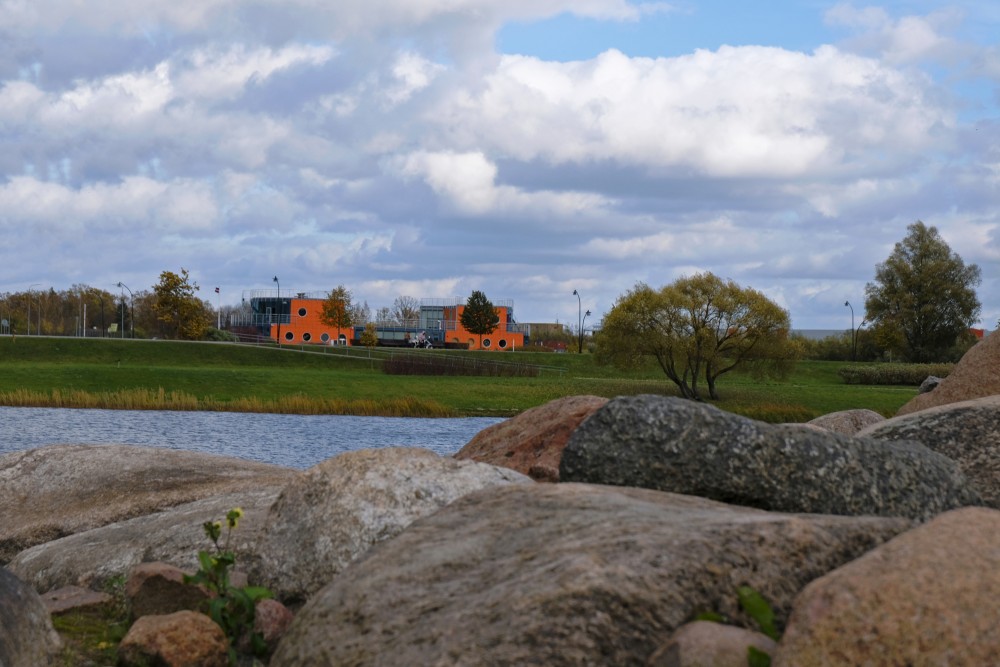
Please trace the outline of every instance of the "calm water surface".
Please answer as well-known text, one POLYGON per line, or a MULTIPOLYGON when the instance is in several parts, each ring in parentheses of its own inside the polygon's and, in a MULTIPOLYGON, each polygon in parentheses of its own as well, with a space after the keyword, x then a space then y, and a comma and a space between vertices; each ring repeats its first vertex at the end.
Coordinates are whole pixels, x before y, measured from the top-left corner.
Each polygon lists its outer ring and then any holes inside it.
POLYGON ((488 417, 444 419, 334 416, 314 416, 212 412, 145 411, 0 407, 0 454, 54 444, 126 444, 155 446, 237 457, 299 468, 306 468, 345 451, 392 446, 424 447, 443 455, 455 453, 481 430, 504 419, 488 417))

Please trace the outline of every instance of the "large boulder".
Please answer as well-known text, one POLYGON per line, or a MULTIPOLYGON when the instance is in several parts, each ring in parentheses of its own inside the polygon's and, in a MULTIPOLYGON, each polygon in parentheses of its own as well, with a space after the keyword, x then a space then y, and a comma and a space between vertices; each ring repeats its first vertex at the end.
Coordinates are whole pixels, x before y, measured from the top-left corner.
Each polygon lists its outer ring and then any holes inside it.
POLYGON ((371 449, 348 452, 327 460, 309 469, 285 488, 270 510, 259 541, 256 545, 251 579, 270 588, 279 598, 292 603, 299 602, 323 586, 346 566, 376 543, 394 536, 415 520, 432 513, 467 493, 494 485, 532 483, 530 478, 506 468, 441 456, 425 449, 407 447, 371 449))
POLYGON ((916 443, 857 438, 795 425, 772 425, 754 421, 707 405, 676 398, 648 395, 615 398, 580 425, 571 437, 561 459, 561 480, 648 488, 698 496, 774 511, 853 515, 904 516, 923 520, 948 509, 981 502, 955 462, 916 443))
POLYGON ((558 482, 559 463, 566 443, 577 426, 592 413, 607 403, 608 399, 596 396, 580 395, 558 399, 525 411, 510 419, 486 428, 475 436, 454 456, 459 459, 467 459, 513 469, 541 482, 558 482))
POLYGON ((212 546, 202 527, 203 522, 222 520, 230 509, 240 507, 245 514, 232 534, 230 545, 238 557, 237 565, 241 567, 247 554, 261 538, 264 519, 268 510, 280 493, 280 486, 267 486, 257 489, 229 493, 184 504, 166 510, 77 533, 32 547, 17 554, 9 564, 10 569, 40 592, 71 585, 100 589, 110 579, 127 576, 134 567, 142 562, 161 561, 191 573, 199 568, 197 556, 199 550, 209 550, 212 546))
POLYGON ((676 629, 699 612, 713 611, 750 624, 739 608, 736 589, 749 584, 771 601, 782 625, 795 594, 807 582, 851 560, 914 524, 898 518, 785 515, 726 505, 703 499, 640 489, 563 483, 506 485, 470 494, 418 521, 391 540, 380 543, 311 598, 296 617, 270 663, 272 667, 325 664, 348 665, 642 665, 676 629))
POLYGON ((915 412, 936 406, 1000 394, 1000 331, 991 334, 972 347, 932 391, 919 394, 901 407, 897 412, 897 416, 915 412))
POLYGON ((859 435, 882 440, 919 442, 928 448, 954 460, 980 495, 984 505, 1000 509, 1000 395, 938 406, 896 417, 865 428, 859 435))
POLYGON ((834 412, 810 420, 807 424, 845 435, 854 435, 866 427, 884 421, 885 417, 874 411, 866 409, 854 409, 834 412))
POLYGON ((0 664, 4 667, 42 667, 49 664, 61 646, 61 640, 53 627, 49 613, 38 594, 30 587, 5 568, 0 567, 0 664))
POLYGON ((998 664, 1000 653, 1000 616, 997 611, 1000 598, 1000 511, 982 508, 968 508, 944 513, 924 525, 903 534, 808 585, 797 598, 791 618, 775 656, 775 667, 797 667, 803 665, 867 665, 876 666, 925 665, 981 666, 998 664))
POLYGON ((74 533, 162 510, 166 508, 229 492, 283 483, 298 474, 297 470, 247 460, 162 448, 119 445, 54 445, 0 456, 0 486, 4 491, 4 503, 0 504, 0 564, 6 563, 22 549, 74 533))

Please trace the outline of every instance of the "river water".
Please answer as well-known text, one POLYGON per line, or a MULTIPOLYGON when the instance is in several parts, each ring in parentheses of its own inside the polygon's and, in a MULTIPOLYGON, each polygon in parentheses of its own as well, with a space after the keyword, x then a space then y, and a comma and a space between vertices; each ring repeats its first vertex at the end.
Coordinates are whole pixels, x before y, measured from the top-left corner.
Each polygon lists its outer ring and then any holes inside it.
POLYGON ((422 447, 446 456, 455 453, 481 430, 504 419, 488 417, 434 419, 422 418, 363 417, 332 415, 309 416, 249 413, 116 410, 0 407, 0 455, 51 444, 126 444, 154 446, 224 455, 304 469, 345 451, 392 446, 422 447))

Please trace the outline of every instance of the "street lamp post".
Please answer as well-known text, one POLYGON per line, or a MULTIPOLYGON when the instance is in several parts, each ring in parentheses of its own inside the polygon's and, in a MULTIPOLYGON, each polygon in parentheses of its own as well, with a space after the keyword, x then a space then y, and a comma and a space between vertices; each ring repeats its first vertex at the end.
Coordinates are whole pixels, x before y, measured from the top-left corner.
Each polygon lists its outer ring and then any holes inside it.
POLYGON ((274 276, 273 281, 277 286, 277 311, 278 309, 277 318, 277 340, 279 347, 281 344, 281 314, 280 285, 279 278, 276 276, 274 276))
POLYGON ((851 311, 851 322, 852 344, 852 362, 856 360, 856 331, 854 325, 854 314, 853 307, 850 302, 845 300, 845 307, 849 307, 851 311))
MULTIPOLYGON (((134 339, 134 296, 132 292, 128 286, 119 281, 116 285, 120 288, 123 288, 130 292, 130 337, 134 339)), ((123 326, 123 336, 124 334, 124 324, 123 326)))
POLYGON ((577 290, 573 289, 573 295, 576 295, 578 299, 578 353, 582 354, 582 303, 581 298, 577 290))
POLYGON ((591 310, 586 310, 583 315, 580 334, 581 346, 581 354, 582 352, 582 342, 585 331, 585 326, 586 318, 591 315, 591 310))

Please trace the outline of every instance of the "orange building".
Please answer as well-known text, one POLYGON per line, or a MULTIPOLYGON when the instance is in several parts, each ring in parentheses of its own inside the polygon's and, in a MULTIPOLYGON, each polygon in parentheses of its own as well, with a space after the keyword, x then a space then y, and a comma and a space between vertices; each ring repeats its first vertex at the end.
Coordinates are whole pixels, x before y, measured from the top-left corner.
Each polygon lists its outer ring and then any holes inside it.
MULTIPOLYGON (((421 301, 418 319, 407 322, 375 322, 379 345, 496 350, 513 350, 523 347, 530 337, 530 326, 516 324, 513 315, 513 303, 510 299, 494 302, 499 321, 497 328, 493 333, 480 336, 468 332, 461 324, 461 315, 465 307, 465 300, 457 297, 452 299, 425 299, 421 301)), ((321 317, 323 304, 328 295, 299 293, 294 296, 282 296, 275 290, 255 290, 249 296, 251 324, 262 334, 282 344, 357 345, 365 328, 364 323, 339 329, 323 323, 321 317)))

